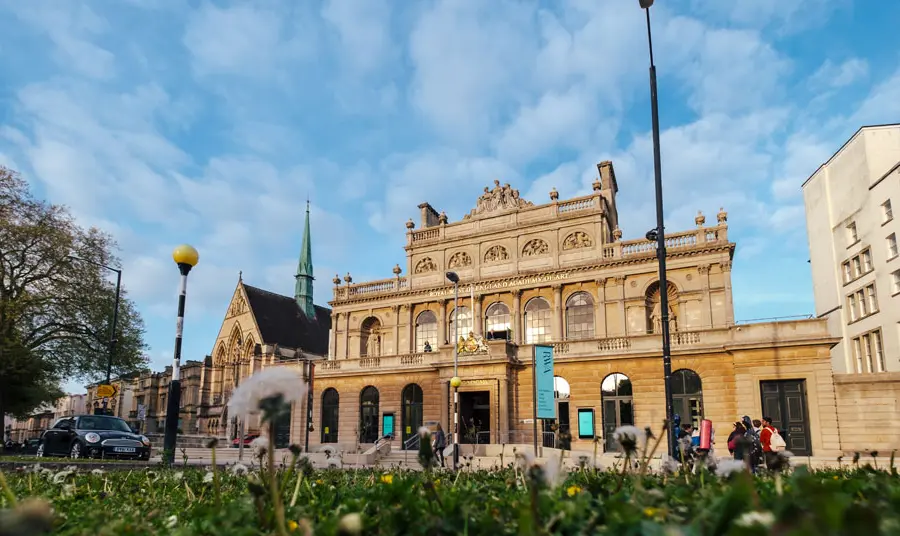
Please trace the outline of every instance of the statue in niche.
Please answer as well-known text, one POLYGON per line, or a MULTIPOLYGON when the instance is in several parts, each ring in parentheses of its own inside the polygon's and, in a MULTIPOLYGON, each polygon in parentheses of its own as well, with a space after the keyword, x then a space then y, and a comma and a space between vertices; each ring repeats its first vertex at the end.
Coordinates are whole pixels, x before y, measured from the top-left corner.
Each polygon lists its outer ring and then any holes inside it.
POLYGON ((381 346, 381 342, 380 335, 378 331, 373 330, 368 336, 367 340, 366 349, 366 357, 376 357, 380 356, 381 346))
POLYGON ((456 252, 450 259, 448 266, 450 268, 458 268, 470 266, 472 263, 471 257, 465 252, 456 252))
MULTIPOLYGON (((662 324, 661 305, 659 300, 656 300, 650 316, 652 331, 655 334, 662 334, 662 324)), ((669 328, 670 333, 677 330, 677 318, 671 304, 668 304, 669 328)))
POLYGON ((437 267, 430 257, 426 257, 418 262, 415 269, 415 273, 424 273, 436 271, 437 267))
POLYGON ((540 239, 533 239, 526 243, 524 247, 522 252, 523 256, 530 256, 543 255, 549 253, 549 248, 548 244, 544 241, 540 239))
POLYGON ((587 233, 580 231, 576 231, 566 237, 563 243, 563 250, 569 250, 581 248, 592 247, 593 243, 590 237, 587 233))
POLYGON ((497 262, 509 259, 506 249, 499 245, 495 245, 488 250, 484 258, 486 262, 497 262))

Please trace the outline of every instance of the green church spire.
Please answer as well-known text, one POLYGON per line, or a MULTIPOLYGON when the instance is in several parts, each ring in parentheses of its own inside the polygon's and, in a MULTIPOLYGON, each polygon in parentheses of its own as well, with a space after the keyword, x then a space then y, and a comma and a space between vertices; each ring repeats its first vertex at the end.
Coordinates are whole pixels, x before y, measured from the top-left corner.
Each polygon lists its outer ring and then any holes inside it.
POLYGON ((310 231, 310 215, 309 202, 307 199, 307 204, 304 233, 303 235, 301 252, 297 272, 295 276, 296 281, 295 286, 295 300, 308 319, 312 320, 316 318, 315 309, 313 299, 313 270, 310 231))

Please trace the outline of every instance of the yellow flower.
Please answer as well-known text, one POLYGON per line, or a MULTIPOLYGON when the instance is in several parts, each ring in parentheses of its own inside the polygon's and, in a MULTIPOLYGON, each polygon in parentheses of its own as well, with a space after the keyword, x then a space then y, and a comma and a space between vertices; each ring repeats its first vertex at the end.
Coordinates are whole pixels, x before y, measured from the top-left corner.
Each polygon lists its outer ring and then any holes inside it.
POLYGON ((386 484, 392 484, 393 480, 393 475, 389 474, 386 474, 381 476, 381 482, 382 482, 386 484))
POLYGON ((839 476, 838 475, 834 475, 833 478, 835 480, 839 480, 839 476))
POLYGON ((315 482, 316 484, 321 485, 323 484, 323 480, 319 479, 318 478, 315 482))
POLYGON ((569 497, 573 497, 574 496, 582 491, 582 488, 576 485, 571 486, 567 488, 567 493, 569 497))
POLYGON ((299 526, 297 522, 293 520, 289 520, 287 523, 287 527, 290 531, 294 531, 297 530, 298 526, 299 526))
POLYGON ((436 479, 434 482, 435 487, 436 486, 440 484, 440 479, 436 479))
POLYGON ((650 507, 648 507, 644 509, 644 515, 647 517, 654 517, 657 513, 657 509, 650 507))

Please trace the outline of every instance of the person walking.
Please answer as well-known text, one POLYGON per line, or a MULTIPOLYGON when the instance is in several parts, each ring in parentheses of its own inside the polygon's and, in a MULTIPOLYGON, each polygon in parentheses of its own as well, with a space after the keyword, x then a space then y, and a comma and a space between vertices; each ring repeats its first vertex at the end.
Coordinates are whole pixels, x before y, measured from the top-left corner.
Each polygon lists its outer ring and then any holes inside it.
POLYGON ((441 468, 445 467, 444 454, 444 450, 446 447, 446 436, 440 423, 437 423, 432 445, 435 456, 440 462, 441 468))
POLYGON ((735 460, 743 460, 746 456, 745 450, 746 450, 745 446, 740 444, 747 431, 743 423, 741 422, 735 422, 733 425, 733 430, 728 437, 727 446, 730 454, 732 454, 735 460))

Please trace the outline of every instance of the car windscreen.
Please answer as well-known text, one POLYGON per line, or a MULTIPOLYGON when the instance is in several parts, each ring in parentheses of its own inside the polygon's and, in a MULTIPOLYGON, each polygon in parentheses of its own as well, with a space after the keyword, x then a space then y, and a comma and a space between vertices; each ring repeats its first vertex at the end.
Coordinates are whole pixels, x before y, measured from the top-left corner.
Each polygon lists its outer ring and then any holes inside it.
POLYGON ((130 428, 125 421, 114 417, 98 416, 87 416, 79 418, 78 429, 83 430, 88 430, 109 431, 107 430, 126 432, 131 432, 130 428))

